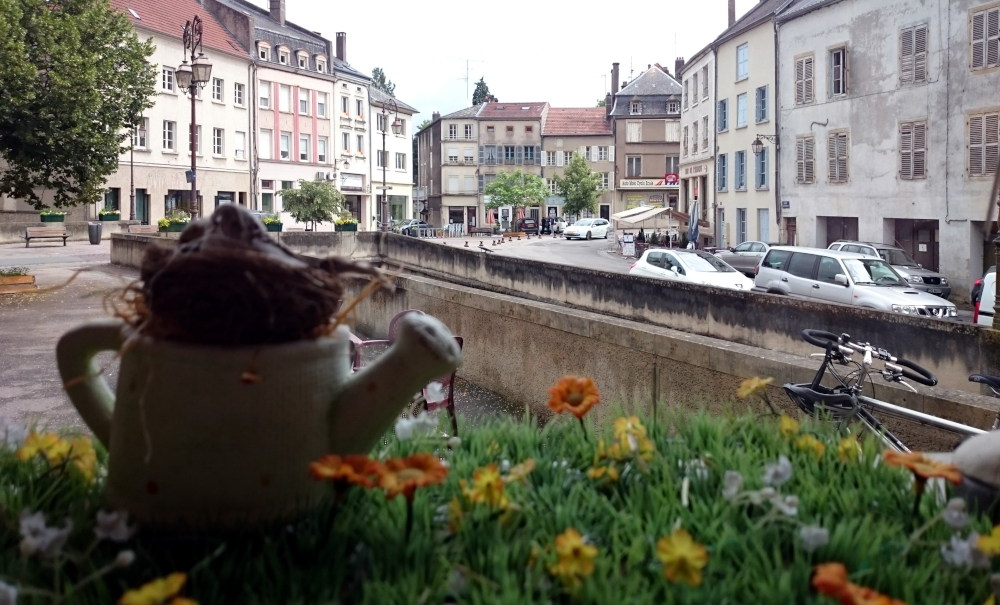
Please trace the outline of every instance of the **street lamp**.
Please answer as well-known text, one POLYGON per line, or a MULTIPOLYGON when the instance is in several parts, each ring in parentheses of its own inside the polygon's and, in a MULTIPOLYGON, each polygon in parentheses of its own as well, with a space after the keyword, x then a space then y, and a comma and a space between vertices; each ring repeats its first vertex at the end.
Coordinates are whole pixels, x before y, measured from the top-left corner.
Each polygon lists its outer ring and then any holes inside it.
POLYGON ((394 135, 400 135, 402 131, 402 124, 398 117, 398 107, 393 98, 387 96, 382 102, 382 150, 381 155, 383 172, 382 187, 381 212, 382 216, 381 227, 381 232, 388 232, 389 228, 389 209, 387 193, 389 189, 386 184, 386 169, 388 161, 388 157, 386 149, 386 124, 388 121, 387 104, 391 104, 394 118, 391 128, 394 135))
POLYGON ((134 175, 134 148, 136 137, 144 138, 146 131, 144 125, 144 117, 140 116, 139 123, 135 133, 132 138, 132 143, 130 146, 130 206, 129 221, 135 221, 135 198, 134 175))
POLYGON ((190 65, 186 57, 174 74, 179 88, 187 91, 191 99, 191 119, 189 127, 189 149, 191 156, 191 168, 189 178, 191 185, 191 210, 192 218, 198 218, 198 199, 196 175, 196 147, 197 143, 196 100, 196 93, 198 89, 205 86, 210 80, 212 64, 202 52, 202 21, 197 15, 190 21, 186 22, 183 32, 183 40, 185 52, 190 51, 190 65))
POLYGON ((762 154, 763 150, 763 144, 760 138, 763 138, 776 146, 778 141, 776 135, 757 135, 757 136, 751 145, 751 148, 754 154, 758 156, 762 154))

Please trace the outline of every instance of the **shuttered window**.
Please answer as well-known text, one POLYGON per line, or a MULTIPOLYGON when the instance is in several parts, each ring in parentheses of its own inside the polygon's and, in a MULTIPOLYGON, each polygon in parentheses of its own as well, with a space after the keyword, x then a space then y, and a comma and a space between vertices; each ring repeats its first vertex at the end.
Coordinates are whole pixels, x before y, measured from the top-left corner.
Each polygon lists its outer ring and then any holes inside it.
POLYGON ((698 152, 698 130, 699 126, 697 120, 692 124, 691 149, 691 153, 694 154, 698 152))
POLYGON ((814 183, 815 164, 815 139, 812 137, 805 137, 796 139, 796 151, 797 167, 796 182, 800 184, 810 184, 814 183))
POLYGON ((688 156, 689 140, 689 130, 686 125, 683 130, 682 152, 684 156, 688 156))
POLYGON ((717 131, 722 132, 728 130, 728 98, 723 100, 718 101, 717 120, 717 131))
POLYGON ((727 191, 727 186, 728 173, 727 168, 727 154, 720 154, 717 158, 717 173, 716 182, 718 191, 727 191))
POLYGON ((627 128, 626 135, 626 142, 642 142, 641 132, 642 122, 638 121, 628 121, 626 124, 627 128))
POLYGON ((928 32, 926 24, 916 26, 902 30, 900 36, 900 81, 905 84, 921 83, 926 81, 927 53, 927 42, 928 32))
POLYGON ((1000 8, 994 8, 973 14, 971 24, 971 69, 976 70, 997 66, 1000 61, 1000 8))
POLYGON ((768 106, 768 86, 764 86, 756 89, 755 94, 755 121, 758 123, 768 120, 769 111, 768 106))
POLYGON ((828 138, 829 183, 844 183, 848 181, 848 133, 831 133, 828 138))
POLYGON ((1000 119, 997 113, 990 113, 970 116, 969 121, 969 176, 982 176, 992 174, 997 170, 998 160, 998 141, 1000 141, 1000 119))
POLYGON ((926 121, 920 121, 916 122, 903 122, 900 126, 900 178, 905 180, 926 178, 926 121))
POLYGON ((795 100, 796 104, 803 104, 812 103, 814 98, 814 58, 811 56, 797 59, 795 63, 795 100))

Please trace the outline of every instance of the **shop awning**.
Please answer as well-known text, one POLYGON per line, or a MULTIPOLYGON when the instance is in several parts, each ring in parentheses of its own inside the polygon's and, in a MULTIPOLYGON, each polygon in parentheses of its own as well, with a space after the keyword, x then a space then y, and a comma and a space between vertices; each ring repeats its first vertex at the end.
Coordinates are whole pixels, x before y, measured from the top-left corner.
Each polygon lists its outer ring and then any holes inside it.
POLYGON ((642 213, 636 214, 618 219, 619 222, 629 224, 637 224, 656 217, 664 213, 670 213, 671 209, 667 207, 647 207, 642 213))
POLYGON ((654 208, 650 206, 639 206, 641 207, 634 208, 613 214, 611 216, 612 219, 616 220, 646 212, 654 208))

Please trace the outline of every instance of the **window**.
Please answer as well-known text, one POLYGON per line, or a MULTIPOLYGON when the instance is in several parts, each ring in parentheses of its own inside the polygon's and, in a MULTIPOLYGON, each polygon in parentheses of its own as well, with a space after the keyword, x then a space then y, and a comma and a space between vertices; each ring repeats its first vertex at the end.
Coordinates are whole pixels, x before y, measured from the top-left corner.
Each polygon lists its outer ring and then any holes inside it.
POLYGON ((327 117, 327 97, 326 93, 318 92, 316 97, 317 107, 316 113, 318 117, 327 117))
POLYGON ((800 253, 793 253, 788 262, 786 271, 793 276, 812 279, 815 266, 820 257, 812 254, 800 253))
POLYGON ((690 94, 689 91, 689 87, 690 79, 684 81, 682 98, 683 102, 683 107, 686 111, 689 105, 689 98, 690 94))
MULTIPOLYGON (((758 209, 758 239, 764 242, 769 242, 770 238, 769 231, 770 227, 769 218, 769 209, 758 209)), ((752 247, 754 252, 764 252, 764 247, 760 244, 754 244, 752 247)))
POLYGON ((357 137, 357 152, 359 155, 363 155, 365 146, 364 139, 364 135, 359 134, 357 137))
POLYGON ((463 181, 463 192, 467 194, 476 192, 476 179, 474 175, 465 175, 463 181))
POLYGON ((829 97, 839 97, 847 94, 847 52, 846 48, 842 47, 830 51, 829 56, 829 72, 830 76, 829 89, 829 97))
POLYGON ((325 137, 318 137, 317 140, 318 149, 317 156, 317 161, 320 163, 326 163, 328 160, 328 139, 325 137))
POLYGON ((709 151, 709 118, 706 116, 702 118, 702 147, 704 151, 709 151))
POLYGON ((727 154, 719 154, 717 157, 717 171, 716 182, 718 191, 726 191, 727 187, 728 177, 727 154))
POLYGON ((212 78, 212 97, 213 101, 222 102, 224 101, 224 80, 217 78, 212 78))
POLYGON ((290 190, 294 189, 294 182, 292 181, 281 181, 281 190, 290 190))
POLYGON ((291 87, 286 85, 279 85, 279 112, 291 113, 291 87))
POLYGON ((300 88, 298 91, 298 110, 300 115, 309 115, 310 90, 300 88))
POLYGON ((492 145, 484 147, 485 157, 485 164, 495 164, 499 163, 497 155, 497 147, 492 145))
POLYGON ((848 181, 848 133, 829 133, 828 142, 829 182, 834 183, 843 183, 848 181))
MULTIPOLYGON (((707 65, 702 68, 702 95, 704 100, 708 100, 709 96, 708 69, 707 65)), ((692 91, 696 93, 697 95, 696 91, 692 91)))
POLYGON ((734 153, 734 190, 746 190, 746 151, 738 151, 734 153))
POLYGON ((737 228, 737 244, 741 244, 747 240, 747 208, 736 208, 737 218, 736 217, 737 228))
POLYGON ((546 151, 546 164, 544 165, 551 166, 556 166, 556 151, 546 151))
POLYGON ((698 131, 699 125, 697 120, 691 126, 692 130, 691 141, 691 153, 694 154, 698 152, 698 131))
POLYGON ((970 116, 969 121, 969 176, 982 176, 995 173, 998 165, 998 129, 1000 120, 998 113, 990 113, 970 116))
POLYGON ((149 118, 141 118, 139 123, 135 128, 132 140, 132 148, 143 150, 147 149, 147 138, 149 130, 149 118))
POLYGON ((904 84, 911 84, 926 82, 927 50, 927 43, 928 31, 926 23, 905 29, 900 32, 900 81, 904 84))
POLYGON ((467 164, 471 164, 475 163, 474 148, 470 147, 465 147, 463 150, 463 161, 467 164))
POLYGON ((287 132, 280 132, 280 159, 286 161, 290 160, 291 152, 291 133, 287 132))
POLYGON ((311 139, 310 135, 299 135, 299 161, 304 162, 309 162, 311 154, 310 145, 311 139))
POLYGON ((268 61, 270 56, 270 47, 262 45, 258 47, 258 54, 259 58, 265 61, 268 61))
POLYGON ((536 164, 535 148, 532 146, 524 146, 523 154, 523 160, 524 164, 536 164))
POLYGON ((395 166, 397 170, 406 170, 406 153, 395 153, 395 166))
POLYGON ((387 167, 387 152, 380 150, 375 152, 376 168, 380 168, 387 167))
POLYGON ((679 170, 679 156, 672 156, 668 155, 665 159, 665 170, 666 174, 678 174, 679 170))
POLYGON ((769 149, 765 146, 759 154, 755 154, 755 189, 768 189, 768 157, 769 149))
POLYGON ((921 120, 916 122, 904 122, 900 124, 900 178, 907 180, 924 178, 926 174, 926 122, 921 120))
MULTIPOLYGON (((200 143, 202 138, 201 126, 197 124, 195 131, 194 146, 196 155, 201 155, 200 143)), ((189 134, 188 149, 190 154, 191 144, 192 144, 190 126, 189 129, 189 134)))
POLYGON ((796 140, 796 182, 800 184, 810 184, 814 183, 814 179, 815 163, 814 159, 815 151, 815 141, 813 137, 803 137, 796 140))
MULTIPOLYGON (((448 126, 448 132, 447 139, 452 140, 457 139, 457 125, 453 124, 448 126)), ((379 130, 381 131, 385 131, 384 122, 383 125, 379 130)), ((380 114, 379 118, 381 119, 382 117, 380 114)))
POLYGON ((820 257, 816 280, 819 281, 833 284, 837 282, 835 278, 837 274, 846 274, 842 268, 839 261, 833 257, 820 257))
POLYGON ((326 64, 325 60, 317 59, 316 64, 316 70, 320 73, 325 73, 326 69, 326 64))
POLYGON ((564 159, 565 165, 569 165, 570 161, 571 161, 574 155, 574 152, 570 151, 566 151, 565 153, 564 151, 564 159))
POLYGON ((642 156, 627 156, 627 177, 640 177, 642 173, 642 156))
POLYGON ((718 101, 717 129, 720 133, 728 130, 728 99, 718 101))
POLYGON ((299 53, 298 58, 298 67, 301 69, 308 69, 308 57, 299 53))
POLYGON ((273 147, 273 131, 269 129, 261 129, 259 134, 258 151, 258 157, 261 159, 272 159, 273 147))
POLYGON ((447 192, 452 194, 459 193, 459 179, 457 175, 448 175, 448 187, 447 192))
POLYGON ((166 67, 162 67, 161 88, 163 91, 174 92, 175 88, 174 87, 175 82, 174 75, 174 69, 166 67))
POLYGON ((813 65, 813 57, 809 56, 796 59, 795 64, 795 103, 798 105, 812 103, 814 96, 813 65))
POLYGON ((349 98, 345 96, 341 96, 341 109, 343 116, 349 117, 349 98))
POLYGON ((975 70, 994 67, 1000 64, 1000 8, 991 8, 991 9, 973 14, 971 24, 971 69, 975 70))
POLYGON ((609 189, 610 185, 610 172, 601 172, 601 182, 600 187, 603 191, 609 189))
POLYGON ((456 147, 454 148, 448 148, 447 152, 448 154, 447 161, 453 163, 458 163, 458 148, 456 147))
POLYGON ((490 125, 488 125, 487 128, 487 133, 492 134, 496 131, 495 130, 494 126, 490 125))
POLYGON ((464 138, 467 140, 473 140, 473 125, 467 123, 464 127, 464 138))
POLYGON ((746 92, 737 96, 737 128, 739 128, 747 126, 747 97, 746 92))
POLYGON ((246 146, 246 132, 236 131, 235 134, 234 157, 237 159, 246 159, 245 144, 246 146))
POLYGON ((748 77, 749 60, 748 57, 748 44, 745 43, 736 48, 737 58, 737 67, 736 80, 742 80, 748 77))
POLYGON ((755 91, 755 122, 759 123, 767 121, 769 116, 768 97, 768 86, 757 87, 755 91))
POLYGON ((642 115, 642 106, 641 102, 631 102, 630 105, 630 115, 642 115))
POLYGON ((163 121, 163 126, 162 147, 164 151, 175 151, 176 127, 176 122, 172 121, 163 121))
POLYGON ((245 85, 241 83, 234 83, 234 104, 238 106, 244 106, 245 90, 245 85))
POLYGON ((513 133, 514 129, 515 128, 511 125, 505 127, 506 134, 507 133, 513 133))
POLYGON ((557 185, 555 179, 546 179, 546 183, 550 191, 550 195, 554 196, 557 195, 557 185))
POLYGON ((278 55, 279 63, 285 65, 289 64, 289 55, 288 51, 279 48, 278 55))
POLYGON ((516 155, 515 148, 516 147, 508 145, 503 147, 503 159, 505 164, 514 164, 516 155))
POLYGON ((699 97, 698 92, 698 74, 696 73, 691 76, 691 103, 692 107, 698 104, 699 97))
POLYGON ((532 133, 533 131, 533 126, 531 125, 526 125, 525 128, 525 133, 532 133))
POLYGON ((636 143, 642 141, 642 122, 638 121, 626 121, 626 142, 636 143))
POLYGON ((213 128, 213 156, 224 156, 224 130, 219 128, 213 128))
POLYGON ((667 113, 672 114, 679 113, 680 109, 680 104, 676 101, 668 101, 666 104, 666 109, 667 113))
POLYGON ((261 80, 259 88, 259 106, 262 108, 271 108, 271 102, 270 102, 272 86, 270 82, 262 81, 261 80))
POLYGON ((261 207, 262 211, 267 212, 271 212, 273 205, 273 193, 261 193, 261 207))
POLYGON ((365 115, 364 106, 364 99, 356 99, 356 115, 355 113, 357 119, 364 119, 365 115))
POLYGON ((274 180, 262 180, 261 183, 261 189, 266 189, 270 190, 274 188, 273 181, 274 180))
POLYGON ((689 129, 688 125, 683 127, 682 148, 682 155, 687 156, 689 152, 689 129))
POLYGON ((609 161, 609 146, 598 146, 598 161, 609 161))

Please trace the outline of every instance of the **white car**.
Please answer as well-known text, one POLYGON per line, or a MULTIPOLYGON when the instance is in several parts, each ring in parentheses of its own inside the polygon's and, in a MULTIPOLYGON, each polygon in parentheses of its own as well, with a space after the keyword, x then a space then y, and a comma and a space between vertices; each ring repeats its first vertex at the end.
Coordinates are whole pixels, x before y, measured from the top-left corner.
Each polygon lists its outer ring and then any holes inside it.
POLYGON ((987 327, 993 327, 995 298, 996 292, 996 272, 985 274, 983 280, 982 289, 979 298, 975 304, 973 323, 987 327))
POLYGON ((646 251, 631 267, 629 274, 694 284, 736 289, 749 292, 753 286, 753 281, 717 257, 700 250, 668 250, 656 249, 646 251))
POLYGON ((607 238, 610 227, 608 220, 597 218, 588 218, 579 220, 575 223, 565 229, 564 234, 566 239, 572 239, 577 238, 589 240, 595 238, 607 238))

